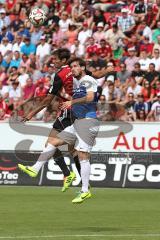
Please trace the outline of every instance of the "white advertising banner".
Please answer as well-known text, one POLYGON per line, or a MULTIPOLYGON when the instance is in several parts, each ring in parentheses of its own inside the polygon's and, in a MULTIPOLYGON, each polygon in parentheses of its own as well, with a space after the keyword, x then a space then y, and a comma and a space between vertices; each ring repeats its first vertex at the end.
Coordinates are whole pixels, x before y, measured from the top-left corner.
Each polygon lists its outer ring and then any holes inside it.
MULTIPOLYGON (((112 122, 107 122, 100 126, 98 137, 96 138, 96 142, 92 150, 94 152, 160 152, 160 123, 134 123, 112 122)), ((0 151, 5 150, 20 150, 24 151, 28 150, 33 151, 41 151, 43 148, 48 135, 52 127, 52 123, 30 122, 25 124, 21 123, 22 124, 15 123, 13 124, 0 122, 0 151)))

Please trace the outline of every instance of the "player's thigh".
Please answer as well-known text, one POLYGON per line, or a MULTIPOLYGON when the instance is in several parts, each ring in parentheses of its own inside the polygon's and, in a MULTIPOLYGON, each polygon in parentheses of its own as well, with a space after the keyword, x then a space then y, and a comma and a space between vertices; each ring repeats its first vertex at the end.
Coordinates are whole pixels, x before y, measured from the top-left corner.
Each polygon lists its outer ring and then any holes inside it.
POLYGON ((63 139, 61 139, 57 136, 59 132, 55 129, 53 127, 49 134, 46 144, 47 145, 49 143, 55 146, 60 146, 65 144, 65 140, 64 142, 63 139))
POLYGON ((95 139, 97 135, 99 128, 99 124, 98 120, 94 119, 83 119, 81 120, 76 120, 74 124, 75 125, 76 135, 77 141, 76 139, 75 148, 76 150, 82 152, 86 152, 90 153, 95 142, 95 139))
POLYGON ((47 145, 49 143, 54 146, 56 147, 61 146, 67 143, 63 140, 64 139, 57 137, 59 136, 54 136, 56 137, 50 137, 48 140, 47 145))
MULTIPOLYGON (((54 144, 52 145, 58 144, 54 141, 57 141, 57 135, 60 131, 54 128, 51 129, 53 130, 51 130, 46 143, 47 146, 47 143, 54 144)), ((63 156, 63 155, 61 151, 57 148, 56 153, 55 151, 54 158, 64 157, 63 156)), ((61 145, 65 144, 64 141, 63 141, 58 138, 58 143, 61 145)))
POLYGON ((56 129, 52 128, 50 132, 47 140, 45 145, 48 145, 46 144, 51 143, 54 138, 56 138, 58 133, 59 133, 56 129))
POLYGON ((76 135, 75 130, 73 124, 72 125, 65 128, 62 132, 58 133, 58 134, 57 136, 69 145, 75 145, 76 139, 76 135))

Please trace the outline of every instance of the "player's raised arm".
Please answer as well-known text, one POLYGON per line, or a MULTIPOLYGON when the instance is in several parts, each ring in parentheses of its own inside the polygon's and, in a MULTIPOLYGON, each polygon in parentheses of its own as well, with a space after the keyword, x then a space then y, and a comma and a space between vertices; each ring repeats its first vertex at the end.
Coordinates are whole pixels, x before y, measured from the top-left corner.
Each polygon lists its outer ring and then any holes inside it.
POLYGON ((47 95, 46 96, 40 103, 39 106, 32 111, 26 116, 24 117, 22 121, 25 122, 30 120, 30 119, 44 108, 48 106, 52 101, 54 97, 54 95, 49 94, 47 95))
POLYGON ((55 75, 54 81, 52 86, 50 88, 48 93, 44 99, 40 102, 38 107, 31 112, 26 116, 24 117, 23 121, 25 122, 30 120, 33 116, 39 112, 44 108, 48 106, 49 106, 49 105, 52 101, 56 95, 58 95, 62 88, 62 82, 61 78, 57 75, 55 75))

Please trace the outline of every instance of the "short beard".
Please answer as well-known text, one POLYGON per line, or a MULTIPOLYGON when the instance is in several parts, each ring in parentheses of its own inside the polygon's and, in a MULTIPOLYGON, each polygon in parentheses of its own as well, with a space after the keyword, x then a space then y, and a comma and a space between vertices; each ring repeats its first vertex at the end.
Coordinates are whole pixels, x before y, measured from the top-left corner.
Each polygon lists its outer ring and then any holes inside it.
POLYGON ((77 76, 76 77, 78 80, 81 79, 82 75, 82 73, 81 73, 77 76))

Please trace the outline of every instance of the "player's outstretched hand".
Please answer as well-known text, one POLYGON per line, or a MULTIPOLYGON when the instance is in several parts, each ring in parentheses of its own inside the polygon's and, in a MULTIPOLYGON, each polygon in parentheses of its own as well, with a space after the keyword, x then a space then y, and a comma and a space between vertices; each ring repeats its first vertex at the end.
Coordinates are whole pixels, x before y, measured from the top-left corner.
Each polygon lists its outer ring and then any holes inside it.
POLYGON ((73 101, 65 101, 67 102, 63 102, 60 107, 61 110, 64 110, 69 108, 70 106, 71 108, 72 102, 73 101))

